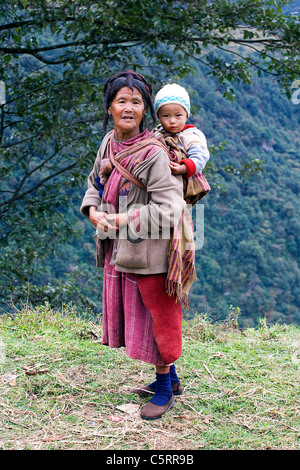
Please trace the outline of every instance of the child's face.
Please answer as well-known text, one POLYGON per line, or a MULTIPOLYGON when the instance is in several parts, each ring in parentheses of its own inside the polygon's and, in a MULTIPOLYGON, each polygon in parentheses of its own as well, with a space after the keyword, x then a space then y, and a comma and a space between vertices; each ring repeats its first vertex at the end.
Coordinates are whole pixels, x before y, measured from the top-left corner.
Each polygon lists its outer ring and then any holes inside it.
POLYGON ((178 104, 166 104, 161 107, 158 112, 158 117, 162 126, 166 132, 175 134, 181 131, 185 125, 187 118, 187 113, 183 107, 178 104))

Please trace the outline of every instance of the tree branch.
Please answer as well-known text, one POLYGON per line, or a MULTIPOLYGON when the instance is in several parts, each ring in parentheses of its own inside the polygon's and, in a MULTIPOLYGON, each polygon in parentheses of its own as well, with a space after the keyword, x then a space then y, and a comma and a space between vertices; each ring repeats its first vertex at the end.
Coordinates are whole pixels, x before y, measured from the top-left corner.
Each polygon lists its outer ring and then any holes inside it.
POLYGON ((76 162, 72 164, 67 166, 56 172, 50 175, 49 175, 41 180, 36 185, 24 192, 20 194, 15 195, 11 198, 3 203, 2 206, 2 214, 6 213, 11 205, 18 200, 19 200, 34 192, 48 181, 55 178, 61 174, 70 170, 75 167, 78 163, 79 162, 76 162))

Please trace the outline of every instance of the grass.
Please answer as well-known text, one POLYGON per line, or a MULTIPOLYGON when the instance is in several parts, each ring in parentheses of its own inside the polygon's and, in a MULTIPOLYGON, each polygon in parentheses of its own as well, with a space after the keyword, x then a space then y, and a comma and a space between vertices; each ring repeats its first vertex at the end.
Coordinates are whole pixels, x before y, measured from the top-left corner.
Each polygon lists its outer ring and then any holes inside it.
POLYGON ((184 323, 183 332, 184 343, 182 356, 177 362, 177 369, 185 388, 184 396, 176 398, 176 405, 161 419, 150 422, 139 419, 139 409, 149 399, 136 397, 129 390, 133 386, 146 384, 153 380, 154 366, 127 358, 124 348, 112 349, 101 344, 101 324, 81 319, 68 309, 58 313, 45 305, 35 309, 25 308, 13 316, 0 316, 0 449, 5 450, 149 450, 262 450, 266 449, 287 450, 299 450, 299 363, 300 341, 299 328, 293 325, 268 325, 263 318, 258 327, 241 331, 236 317, 231 313, 225 322, 212 324, 206 316, 199 316, 184 323))

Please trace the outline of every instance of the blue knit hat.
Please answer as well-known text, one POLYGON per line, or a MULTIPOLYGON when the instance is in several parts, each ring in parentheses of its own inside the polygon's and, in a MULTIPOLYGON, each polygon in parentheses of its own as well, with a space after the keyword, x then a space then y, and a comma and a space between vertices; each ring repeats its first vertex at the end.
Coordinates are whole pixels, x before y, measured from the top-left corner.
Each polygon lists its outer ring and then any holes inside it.
POLYGON ((157 114, 159 110, 163 105, 170 104, 178 104, 182 106, 186 111, 189 118, 190 114, 190 100, 189 96, 187 92, 184 88, 177 84, 167 84, 159 90, 155 98, 154 107, 157 114))

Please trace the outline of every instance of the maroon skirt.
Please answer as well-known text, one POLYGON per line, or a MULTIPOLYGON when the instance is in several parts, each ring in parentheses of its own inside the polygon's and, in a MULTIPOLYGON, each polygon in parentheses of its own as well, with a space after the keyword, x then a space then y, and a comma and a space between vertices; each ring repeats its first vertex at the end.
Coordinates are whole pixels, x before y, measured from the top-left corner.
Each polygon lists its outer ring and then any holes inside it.
POLYGON ((112 244, 105 258, 103 290, 103 307, 102 314, 103 334, 102 343, 114 348, 125 346, 127 355, 132 358, 159 366, 170 364, 180 357, 182 350, 182 310, 180 302, 176 302, 176 297, 168 295, 165 287, 166 273, 142 276, 116 271, 114 266, 110 264, 112 244))

